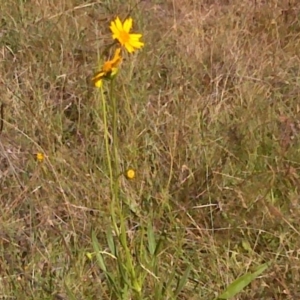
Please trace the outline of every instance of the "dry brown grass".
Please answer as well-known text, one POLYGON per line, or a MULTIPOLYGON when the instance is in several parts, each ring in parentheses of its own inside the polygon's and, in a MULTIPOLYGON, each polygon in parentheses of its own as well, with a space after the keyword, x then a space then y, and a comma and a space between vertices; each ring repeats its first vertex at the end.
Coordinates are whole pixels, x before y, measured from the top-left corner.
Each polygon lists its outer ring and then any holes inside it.
MULTIPOLYGON (((188 264, 194 265, 189 280, 178 299, 212 299, 236 278, 263 262, 274 262, 268 272, 234 299, 296 299, 300 297, 299 280, 299 136, 299 54, 300 5, 295 1, 168 1, 143 1, 131 12, 136 28, 143 32, 146 45, 143 51, 124 63, 117 80, 117 91, 120 119, 119 137, 121 162, 124 169, 132 165, 139 173, 134 182, 122 179, 122 189, 125 199, 124 216, 127 220, 132 252, 137 251, 143 236, 135 227, 143 228, 153 222, 157 239, 163 239, 157 276, 163 280, 174 269, 181 275, 188 264)), ((2 3, 0 38, 1 101, 4 105, 4 128, 0 138, 0 186, 1 208, 0 247, 1 295, 15 299, 72 299, 67 291, 71 289, 77 299, 110 299, 109 289, 98 268, 86 258, 86 252, 92 252, 91 231, 96 232, 100 244, 106 245, 105 234, 110 225, 108 168, 106 160, 101 115, 89 79, 110 40, 108 25, 115 15, 125 18, 133 4, 121 1, 85 2, 66 0, 60 1, 7 1, 2 3), (35 152, 44 152, 47 158, 41 165, 33 158, 35 152)), ((144 290, 149 299, 158 299, 151 294, 157 282, 150 275, 144 290)), ((172 284, 163 299, 171 299, 172 284)))

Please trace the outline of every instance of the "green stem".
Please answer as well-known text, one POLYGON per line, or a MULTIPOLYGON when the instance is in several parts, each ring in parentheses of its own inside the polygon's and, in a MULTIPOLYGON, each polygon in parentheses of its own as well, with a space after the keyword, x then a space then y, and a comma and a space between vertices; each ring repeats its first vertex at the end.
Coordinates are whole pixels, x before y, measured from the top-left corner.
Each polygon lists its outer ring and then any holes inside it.
POLYGON ((112 165, 111 160, 109 145, 109 134, 107 118, 107 110, 106 101, 105 97, 103 93, 103 89, 101 88, 102 109, 103 111, 104 132, 105 146, 109 172, 110 182, 110 187, 112 199, 111 204, 111 213, 113 225, 115 230, 117 234, 119 234, 119 230, 117 226, 115 211, 114 207, 117 201, 116 194, 114 193, 115 189, 115 182, 114 178, 112 165))
POLYGON ((116 216, 118 217, 119 227, 117 231, 120 243, 125 251, 125 262, 126 268, 130 275, 130 280, 133 288, 139 295, 141 291, 140 284, 137 277, 134 266, 132 257, 128 245, 127 238, 126 225, 126 221, 123 215, 122 203, 121 202, 119 181, 120 169, 119 159, 118 152, 118 112, 117 107, 116 98, 114 94, 114 80, 112 79, 111 81, 109 98, 112 104, 112 136, 113 140, 112 145, 112 152, 113 160, 112 171, 110 174, 113 182, 111 186, 112 190, 113 199, 111 208, 112 219, 114 228, 117 228, 117 225, 115 217, 116 216))
POLYGON ((117 185, 119 175, 120 173, 119 165, 118 148, 118 138, 117 134, 118 124, 118 116, 116 98, 113 93, 114 87, 114 79, 111 80, 110 91, 110 98, 112 102, 112 106, 113 110, 112 115, 113 113, 113 143, 114 163, 114 169, 115 173, 114 174, 114 178, 117 185))

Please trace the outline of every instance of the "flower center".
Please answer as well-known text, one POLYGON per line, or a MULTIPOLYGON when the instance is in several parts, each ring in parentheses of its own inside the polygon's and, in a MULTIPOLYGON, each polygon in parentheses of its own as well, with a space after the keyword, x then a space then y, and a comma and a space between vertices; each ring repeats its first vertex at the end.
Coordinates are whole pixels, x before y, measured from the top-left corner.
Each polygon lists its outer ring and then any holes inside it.
POLYGON ((130 37, 129 33, 125 31, 121 31, 120 34, 120 39, 121 39, 123 43, 125 43, 129 41, 130 37))

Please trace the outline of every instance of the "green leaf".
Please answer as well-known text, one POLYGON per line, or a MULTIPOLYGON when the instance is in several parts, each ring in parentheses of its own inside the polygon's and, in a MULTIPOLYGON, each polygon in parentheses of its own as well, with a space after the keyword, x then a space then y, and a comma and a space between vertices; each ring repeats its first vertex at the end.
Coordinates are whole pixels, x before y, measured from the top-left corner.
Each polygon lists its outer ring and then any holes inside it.
POLYGON ((107 279, 116 292, 117 294, 118 290, 118 283, 113 276, 108 270, 105 263, 103 256, 100 250, 99 244, 96 236, 93 230, 92 235, 92 242, 95 253, 97 260, 98 264, 100 268, 104 273, 107 279))
POLYGON ((191 270, 191 265, 189 265, 182 276, 178 282, 177 287, 175 293, 175 297, 177 298, 179 294, 182 290, 186 283, 191 270))
POLYGON ((255 272, 246 274, 237 279, 228 286, 227 289, 216 299, 229 299, 233 297, 240 292, 249 284, 254 280, 269 267, 268 263, 260 265, 255 272))
POLYGON ((107 272, 107 269, 102 255, 100 251, 99 244, 95 234, 93 230, 92 235, 92 241, 93 247, 95 251, 95 253, 99 267, 104 271, 107 272))
POLYGON ((156 248, 156 243, 153 229, 152 224, 149 224, 147 230, 148 242, 148 246, 150 254, 153 256, 155 252, 156 248))
POLYGON ((107 233, 107 241, 109 248, 111 252, 114 256, 117 256, 117 252, 113 236, 111 228, 109 226, 107 233))

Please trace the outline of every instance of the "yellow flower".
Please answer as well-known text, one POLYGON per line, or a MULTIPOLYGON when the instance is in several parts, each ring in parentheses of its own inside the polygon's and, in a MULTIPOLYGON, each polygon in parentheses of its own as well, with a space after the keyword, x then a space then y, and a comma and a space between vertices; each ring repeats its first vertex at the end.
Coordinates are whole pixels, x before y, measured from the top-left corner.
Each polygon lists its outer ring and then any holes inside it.
POLYGON ((126 178, 131 180, 135 178, 136 174, 135 170, 132 169, 128 169, 125 173, 126 178))
POLYGON ((122 60, 121 52, 121 48, 117 48, 115 51, 114 58, 113 56, 112 60, 106 61, 102 67, 101 71, 97 72, 92 79, 93 82, 95 86, 99 88, 102 87, 103 81, 101 80, 105 79, 109 79, 116 75, 116 74, 118 71, 118 67, 122 60))
POLYGON ((139 49, 143 47, 144 43, 139 41, 139 40, 142 36, 142 34, 135 34, 129 33, 132 27, 132 22, 133 22, 132 18, 129 18, 125 20, 123 24, 122 23, 119 18, 117 16, 116 20, 111 22, 110 28, 112 32, 112 35, 113 39, 117 39, 121 45, 125 47, 128 52, 131 53, 135 51, 135 49, 139 49))
POLYGON ((36 160, 39 162, 43 162, 45 158, 44 154, 40 152, 36 153, 36 160))

